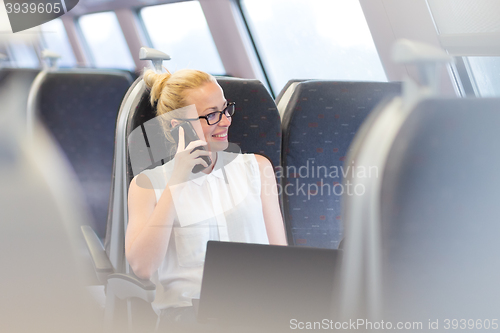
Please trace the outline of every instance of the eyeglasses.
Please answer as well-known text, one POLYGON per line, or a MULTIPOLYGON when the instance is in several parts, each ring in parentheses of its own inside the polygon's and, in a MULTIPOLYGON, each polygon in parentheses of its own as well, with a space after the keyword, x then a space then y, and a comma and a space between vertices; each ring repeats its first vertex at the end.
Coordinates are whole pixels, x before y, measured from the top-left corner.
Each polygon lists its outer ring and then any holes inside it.
POLYGON ((203 118, 204 119, 206 120, 208 125, 214 125, 218 123, 222 120, 222 114, 225 114, 229 119, 234 114, 235 110, 235 102, 231 102, 227 104, 227 105, 223 110, 210 113, 205 116, 200 116, 199 119, 203 118))
POLYGON ((229 102, 225 108, 223 110, 210 113, 204 116, 199 116, 198 118, 184 119, 177 118, 178 120, 189 121, 193 121, 198 119, 202 119, 202 118, 206 120, 208 125, 214 125, 218 123, 222 120, 222 114, 225 114, 227 118, 231 118, 235 111, 235 102, 229 102))

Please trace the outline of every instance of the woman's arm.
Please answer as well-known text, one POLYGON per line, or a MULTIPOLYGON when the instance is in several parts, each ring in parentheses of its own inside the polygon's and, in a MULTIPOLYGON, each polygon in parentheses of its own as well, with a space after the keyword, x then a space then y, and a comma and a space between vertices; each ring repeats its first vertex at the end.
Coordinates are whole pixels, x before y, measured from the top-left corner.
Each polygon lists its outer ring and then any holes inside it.
POLYGON ((261 180, 261 196, 264 218, 268 237, 270 244, 279 245, 287 245, 286 237, 283 220, 279 204, 278 194, 278 190, 276 182, 275 175, 272 165, 268 159, 260 155, 254 155, 259 165, 261 180))
POLYGON ((133 179, 130 185, 128 198, 129 218, 125 240, 125 251, 126 257, 134 273, 140 278, 149 279, 158 268, 165 257, 172 229, 173 222, 175 215, 175 211, 170 191, 167 185, 157 205, 154 189, 148 177, 141 174, 133 179))

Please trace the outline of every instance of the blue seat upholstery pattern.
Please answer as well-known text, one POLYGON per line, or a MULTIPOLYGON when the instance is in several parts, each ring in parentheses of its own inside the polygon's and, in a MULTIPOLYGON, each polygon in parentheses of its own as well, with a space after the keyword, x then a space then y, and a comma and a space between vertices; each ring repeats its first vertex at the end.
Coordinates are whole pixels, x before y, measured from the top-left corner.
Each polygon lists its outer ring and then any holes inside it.
POLYGON ((381 215, 382 277, 384 301, 383 319, 431 318, 438 319, 452 318, 492 318, 500 314, 500 287, 498 280, 500 273, 500 241, 499 205, 500 191, 500 152, 496 146, 500 139, 498 128, 500 121, 500 99, 432 99, 421 102, 407 118, 394 140, 388 156, 382 181, 380 206, 381 215))
POLYGON ((355 189, 342 185, 343 173, 357 171, 354 167, 342 165, 344 160, 356 132, 365 118, 382 99, 400 94, 401 83, 370 82, 306 81, 298 84, 283 116, 283 142, 282 173, 277 175, 283 180, 281 190, 284 197, 285 222, 295 245, 328 248, 337 248, 343 236, 343 231, 340 200, 344 192, 353 192, 355 189))
POLYGON ((225 96, 228 101, 236 103, 236 107, 229 133, 229 142, 237 144, 243 153, 257 153, 266 156, 272 163, 275 168, 280 167, 281 147, 281 123, 278 111, 273 99, 263 84, 258 80, 227 78, 222 78, 218 77, 217 81, 224 91, 225 96))
POLYGON ((101 239, 105 237, 112 172, 116 119, 120 104, 123 97, 132 82, 132 78, 128 72, 111 71, 98 73, 72 72, 47 72, 38 92, 38 115, 61 147, 75 171, 84 191, 87 203, 91 210, 95 223, 95 230, 101 239))

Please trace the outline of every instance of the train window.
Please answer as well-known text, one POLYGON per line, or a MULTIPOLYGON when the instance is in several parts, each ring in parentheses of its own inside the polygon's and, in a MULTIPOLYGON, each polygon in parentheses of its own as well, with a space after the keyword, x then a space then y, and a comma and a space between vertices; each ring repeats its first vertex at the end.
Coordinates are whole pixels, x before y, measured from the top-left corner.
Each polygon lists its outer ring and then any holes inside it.
POLYGON ((320 79, 343 80, 388 81, 386 77, 368 27, 358 0, 240 0, 240 6, 274 90, 279 91, 289 79, 320 79))
POLYGON ((104 68, 111 68, 134 69, 135 65, 124 37, 115 13, 111 12, 100 13, 85 15, 79 18, 79 24, 93 62, 93 66, 104 68))
POLYGON ((17 67, 35 68, 40 67, 40 62, 32 42, 26 41, 22 40, 11 40, 9 44, 9 50, 14 60, 17 67))
POLYGON ((182 2, 146 7, 140 10, 140 14, 152 43, 153 47, 170 55, 172 59, 166 64, 167 68, 171 71, 186 68, 192 68, 201 70, 218 75, 225 74, 225 70, 221 61, 200 5, 198 1, 187 1, 182 2))
POLYGON ((63 22, 59 19, 55 19, 42 25, 41 24, 42 36, 42 41, 44 48, 48 49, 61 55, 61 58, 58 63, 60 67, 74 67, 76 63, 76 60, 74 55, 64 27, 63 22))

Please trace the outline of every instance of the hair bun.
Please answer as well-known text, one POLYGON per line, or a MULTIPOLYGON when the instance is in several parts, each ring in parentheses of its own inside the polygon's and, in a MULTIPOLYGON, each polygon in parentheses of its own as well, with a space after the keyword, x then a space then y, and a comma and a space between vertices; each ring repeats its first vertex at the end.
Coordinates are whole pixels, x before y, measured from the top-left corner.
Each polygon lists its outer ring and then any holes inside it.
POLYGON ((154 71, 150 69, 146 71, 143 76, 143 79, 146 85, 150 90, 150 97, 151 105, 155 105, 157 100, 159 99, 162 91, 168 80, 171 76, 171 74, 167 72, 168 73, 163 73, 159 74, 154 71))

